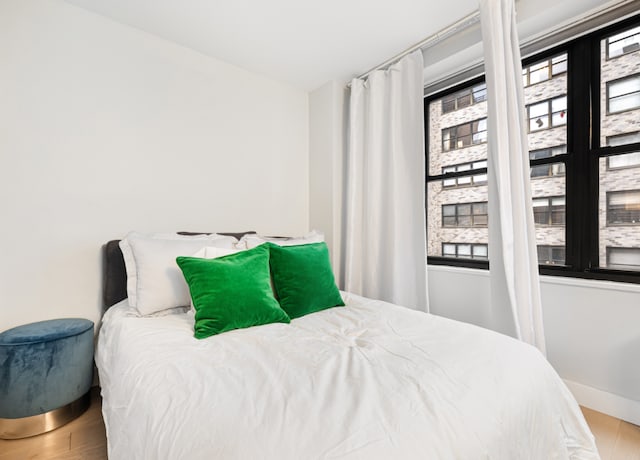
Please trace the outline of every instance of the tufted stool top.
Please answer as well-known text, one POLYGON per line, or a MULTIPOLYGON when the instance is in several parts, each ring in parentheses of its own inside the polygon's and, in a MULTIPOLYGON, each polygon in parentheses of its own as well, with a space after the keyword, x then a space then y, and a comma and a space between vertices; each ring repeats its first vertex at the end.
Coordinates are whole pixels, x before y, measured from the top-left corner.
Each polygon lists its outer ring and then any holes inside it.
POLYGON ((19 326, 13 328, 0 333, 0 346, 5 345, 22 345, 47 342, 77 335, 93 328, 93 322, 87 319, 75 318, 69 318, 67 319, 56 319, 37 322, 19 326))

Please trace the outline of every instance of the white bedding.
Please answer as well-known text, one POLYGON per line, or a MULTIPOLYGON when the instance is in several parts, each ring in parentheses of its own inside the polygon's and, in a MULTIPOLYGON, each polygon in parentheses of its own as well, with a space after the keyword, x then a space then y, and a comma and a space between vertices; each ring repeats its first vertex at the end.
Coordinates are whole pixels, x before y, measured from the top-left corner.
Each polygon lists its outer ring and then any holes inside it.
POLYGON ((124 302, 106 311, 100 331, 96 357, 102 387, 103 405, 110 460, 129 459, 402 459, 599 459, 594 440, 574 399, 550 365, 536 349, 505 336, 469 325, 344 293, 347 307, 329 309, 294 320, 289 324, 273 324, 229 332, 202 340, 193 339, 193 313, 177 310, 165 316, 141 318, 124 302))

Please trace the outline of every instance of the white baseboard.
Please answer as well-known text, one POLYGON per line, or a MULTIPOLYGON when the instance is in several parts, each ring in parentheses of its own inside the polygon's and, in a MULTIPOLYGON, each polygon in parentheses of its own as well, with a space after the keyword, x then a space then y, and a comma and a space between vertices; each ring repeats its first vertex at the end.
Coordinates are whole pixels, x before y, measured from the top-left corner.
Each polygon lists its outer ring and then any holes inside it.
POLYGON ((621 396, 568 380, 564 379, 565 383, 572 393, 580 405, 606 414, 640 426, 640 401, 628 399, 621 396))

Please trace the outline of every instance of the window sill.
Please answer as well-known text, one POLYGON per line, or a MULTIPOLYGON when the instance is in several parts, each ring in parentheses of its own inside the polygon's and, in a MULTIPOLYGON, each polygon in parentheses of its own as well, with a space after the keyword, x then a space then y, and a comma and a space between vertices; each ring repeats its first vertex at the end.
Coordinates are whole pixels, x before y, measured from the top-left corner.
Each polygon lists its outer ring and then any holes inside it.
MULTIPOLYGON (((548 284, 603 289, 624 292, 640 293, 640 276, 634 280, 618 281, 607 279, 598 279, 598 277, 607 276, 602 272, 596 271, 582 274, 582 276, 575 276, 575 273, 570 273, 565 271, 557 270, 557 275, 544 274, 540 273, 540 278, 541 284, 548 284)), ((428 271, 433 272, 471 275, 473 276, 490 278, 490 271, 486 268, 487 262, 475 261, 478 266, 474 267, 469 264, 465 266, 443 265, 442 262, 430 263, 427 266, 428 271), (485 267, 480 266, 480 264, 485 265, 485 267)), ((542 266, 543 269, 550 268, 547 266, 542 266)), ((471 259, 464 262, 474 262, 471 259)))

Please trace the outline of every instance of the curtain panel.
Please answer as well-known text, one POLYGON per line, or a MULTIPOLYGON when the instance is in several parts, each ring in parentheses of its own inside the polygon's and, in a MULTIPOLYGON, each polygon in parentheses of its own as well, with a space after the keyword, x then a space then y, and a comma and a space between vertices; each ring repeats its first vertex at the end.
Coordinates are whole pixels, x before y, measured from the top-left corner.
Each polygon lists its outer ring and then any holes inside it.
POLYGON ((525 112, 521 58, 517 33, 514 0, 480 0, 480 7, 488 101, 488 139, 489 241, 492 315, 488 322, 497 330, 516 337, 535 346, 545 355, 545 350, 534 219, 532 206, 527 135, 527 120, 525 112))
POLYGON ((425 189, 424 121, 423 104, 423 61, 421 51, 416 51, 384 71, 374 71, 366 80, 354 79, 351 83, 345 214, 345 290, 368 297, 387 301, 420 310, 428 311, 426 258, 425 189))

